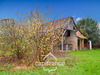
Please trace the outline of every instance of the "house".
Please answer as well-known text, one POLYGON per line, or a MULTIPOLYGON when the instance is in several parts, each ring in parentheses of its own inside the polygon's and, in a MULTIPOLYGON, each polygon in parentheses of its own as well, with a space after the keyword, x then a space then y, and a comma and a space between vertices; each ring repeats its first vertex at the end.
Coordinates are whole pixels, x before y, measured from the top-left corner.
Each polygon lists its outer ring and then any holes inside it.
POLYGON ((85 48, 89 49, 89 41, 80 31, 77 27, 73 19, 73 17, 66 17, 68 18, 64 18, 52 21, 45 23, 45 25, 49 25, 49 23, 52 23, 54 27, 55 26, 60 26, 63 30, 61 33, 63 34, 61 36, 63 41, 56 45, 58 46, 55 47, 58 47, 58 50, 62 51, 77 50, 82 50, 80 49, 85 48))

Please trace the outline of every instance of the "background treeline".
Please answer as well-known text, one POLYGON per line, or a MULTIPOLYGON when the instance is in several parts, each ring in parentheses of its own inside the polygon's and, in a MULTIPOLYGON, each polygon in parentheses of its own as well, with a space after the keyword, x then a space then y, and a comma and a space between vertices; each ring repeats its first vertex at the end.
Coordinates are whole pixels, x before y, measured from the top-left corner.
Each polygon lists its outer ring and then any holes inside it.
POLYGON ((92 44, 94 48, 96 48, 94 47, 100 48, 100 27, 97 21, 98 20, 93 19, 88 16, 87 18, 83 18, 77 22, 78 29, 80 29, 80 30, 84 35, 86 37, 93 42, 92 43, 92 44))

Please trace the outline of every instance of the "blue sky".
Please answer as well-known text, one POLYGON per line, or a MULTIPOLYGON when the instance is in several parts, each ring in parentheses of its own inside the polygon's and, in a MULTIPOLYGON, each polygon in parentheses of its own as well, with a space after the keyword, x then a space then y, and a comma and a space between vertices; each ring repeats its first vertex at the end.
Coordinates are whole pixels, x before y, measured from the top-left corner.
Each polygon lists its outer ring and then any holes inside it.
POLYGON ((22 13, 32 10, 34 11, 35 9, 39 9, 39 10, 42 14, 46 9, 46 7, 51 7, 50 10, 49 14, 49 18, 52 20, 63 18, 70 16, 73 16, 75 21, 76 21, 76 19, 84 18, 85 17, 89 16, 97 20, 99 24, 100 22, 100 1, 98 0, 0 0, 0 18, 9 18, 7 17, 16 18, 14 19, 18 18, 16 16, 16 12, 22 13))

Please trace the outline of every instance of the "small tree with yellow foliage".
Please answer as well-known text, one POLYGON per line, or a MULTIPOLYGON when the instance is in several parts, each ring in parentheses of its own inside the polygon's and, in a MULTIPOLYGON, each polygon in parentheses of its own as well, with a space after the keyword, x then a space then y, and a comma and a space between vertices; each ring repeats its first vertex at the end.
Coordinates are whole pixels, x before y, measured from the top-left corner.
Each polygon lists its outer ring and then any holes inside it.
POLYGON ((18 58, 18 59, 22 59, 24 54, 27 53, 28 53, 32 52, 36 54, 37 58, 39 61, 43 61, 43 57, 49 53, 50 52, 57 51, 57 49, 54 50, 54 48, 61 40, 61 34, 62 30, 60 26, 59 28, 59 25, 54 26, 52 22, 53 21, 46 23, 44 22, 48 21, 47 15, 48 16, 48 10, 47 13, 45 15, 46 15, 43 19, 42 17, 43 15, 41 15, 38 11, 37 9, 35 12, 31 12, 26 18, 26 14, 24 18, 20 18, 18 22, 17 20, 17 23, 13 22, 13 24, 9 22, 10 23, 6 28, 6 24, 5 26, 3 22, 0 27, 1 31, 2 31, 0 36, 2 35, 2 37, 0 37, 0 41, 1 39, 2 41, 2 50, 11 51, 11 53, 16 54, 18 58), (5 49, 4 47, 5 45, 5 49))

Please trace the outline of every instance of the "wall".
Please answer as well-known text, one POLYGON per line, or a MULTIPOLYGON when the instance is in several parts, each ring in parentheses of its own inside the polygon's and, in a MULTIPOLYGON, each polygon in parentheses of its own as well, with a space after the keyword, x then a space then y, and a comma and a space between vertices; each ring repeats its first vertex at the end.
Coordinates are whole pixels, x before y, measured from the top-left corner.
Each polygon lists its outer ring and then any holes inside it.
MULTIPOLYGON (((72 44, 73 46, 73 50, 78 49, 78 39, 75 34, 75 31, 72 31, 71 29, 70 33, 70 37, 67 37, 65 35, 64 46, 68 44, 72 44)), ((64 34, 66 35, 68 33, 64 34)), ((65 48, 64 47, 64 49, 65 49, 65 48)))

